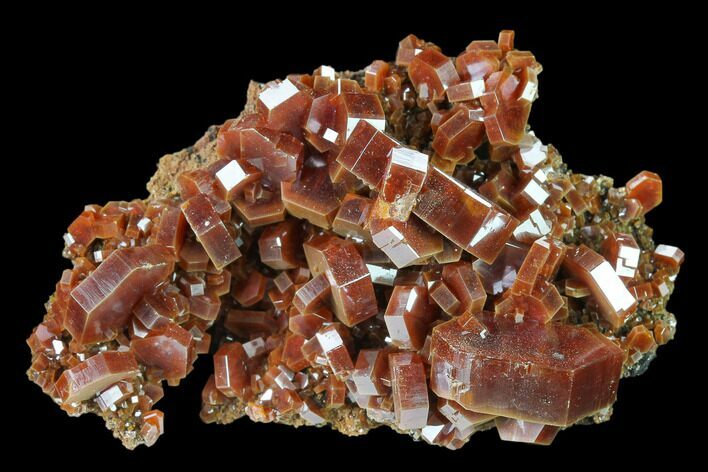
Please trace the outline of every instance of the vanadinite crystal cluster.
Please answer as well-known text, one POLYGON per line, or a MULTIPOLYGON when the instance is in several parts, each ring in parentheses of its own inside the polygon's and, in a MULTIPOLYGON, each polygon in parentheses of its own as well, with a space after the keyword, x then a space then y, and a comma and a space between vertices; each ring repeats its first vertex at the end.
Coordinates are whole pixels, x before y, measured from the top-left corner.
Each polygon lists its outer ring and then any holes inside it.
POLYGON ((327 66, 264 84, 251 83, 243 114, 211 129, 194 146, 161 159, 147 199, 87 206, 67 229, 64 254, 74 265, 62 273, 44 318, 27 340, 33 354, 28 376, 68 414, 96 413, 128 448, 154 444, 165 428, 157 402, 190 373, 199 354, 213 358, 213 374, 203 389, 201 417, 205 422, 229 423, 245 415, 254 421, 331 427, 353 436, 383 425, 429 443, 457 450, 477 431, 496 429, 502 439, 549 445, 561 428, 608 420, 621 378, 643 373, 661 346, 673 338, 677 321, 665 308, 684 255, 678 248, 653 242, 643 216, 662 201, 661 177, 646 170, 616 188, 611 178, 571 173, 554 147, 542 143, 527 124, 542 68, 530 52, 514 49, 514 32, 502 31, 497 40, 473 41, 456 57, 447 56, 436 46, 411 35, 400 42, 394 63, 375 60, 361 72, 338 72, 327 66))

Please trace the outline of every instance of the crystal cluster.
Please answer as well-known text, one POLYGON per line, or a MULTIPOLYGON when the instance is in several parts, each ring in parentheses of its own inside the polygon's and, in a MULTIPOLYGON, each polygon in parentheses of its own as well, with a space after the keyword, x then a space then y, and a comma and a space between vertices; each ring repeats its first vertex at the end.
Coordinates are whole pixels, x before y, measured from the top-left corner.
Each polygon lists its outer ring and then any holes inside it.
POLYGON ((376 60, 359 73, 338 72, 327 66, 264 84, 252 83, 244 113, 211 130, 193 147, 162 159, 147 199, 87 206, 67 229, 64 254, 74 265, 63 272, 44 318, 27 340, 33 354, 28 376, 69 414, 98 413, 127 447, 153 444, 163 432, 163 413, 154 406, 164 394, 163 385, 176 386, 189 374, 197 355, 212 355, 213 373, 203 390, 201 419, 225 424, 246 415, 255 421, 317 426, 328 425, 352 436, 383 424, 429 443, 457 450, 476 432, 495 428, 503 440, 549 445, 560 429, 579 423, 607 421, 622 377, 642 374, 660 346, 673 338, 676 321, 665 308, 684 255, 677 247, 654 244, 643 216, 662 201, 662 181, 646 170, 617 188, 610 178, 571 173, 553 146, 543 144, 527 126, 542 67, 530 52, 514 49, 514 32, 502 31, 497 40, 473 41, 455 58, 411 34, 400 42, 394 63, 376 60))

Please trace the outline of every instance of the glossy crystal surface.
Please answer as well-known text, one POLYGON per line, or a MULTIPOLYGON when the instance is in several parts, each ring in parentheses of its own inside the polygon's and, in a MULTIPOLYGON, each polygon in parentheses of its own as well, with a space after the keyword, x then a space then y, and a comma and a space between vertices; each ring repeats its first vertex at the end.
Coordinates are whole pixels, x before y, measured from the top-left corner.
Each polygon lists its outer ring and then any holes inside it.
POLYGON ((91 343, 108 340, 115 337, 130 317, 133 306, 146 294, 153 290, 157 285, 167 279, 173 269, 173 264, 169 259, 163 246, 155 246, 125 249, 113 252, 100 266, 70 292, 65 322, 65 327, 79 343, 91 343))
POLYGON ((544 324, 532 321, 518 323, 514 320, 497 317, 488 312, 452 320, 434 327, 431 348, 431 388, 439 396, 456 401, 470 411, 560 426, 566 426, 611 405, 615 400, 623 359, 622 350, 599 333, 588 328, 554 323, 544 324))

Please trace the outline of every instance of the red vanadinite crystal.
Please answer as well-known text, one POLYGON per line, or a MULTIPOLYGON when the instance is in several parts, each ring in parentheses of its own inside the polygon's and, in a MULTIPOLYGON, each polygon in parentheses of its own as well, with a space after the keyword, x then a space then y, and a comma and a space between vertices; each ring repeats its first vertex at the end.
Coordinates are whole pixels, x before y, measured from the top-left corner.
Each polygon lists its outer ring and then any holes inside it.
POLYGON ((251 84, 246 112, 214 129, 187 151, 163 158, 147 199, 87 206, 67 228, 64 254, 74 266, 63 271, 42 321, 26 340, 33 354, 28 376, 71 416, 95 411, 128 448, 154 444, 164 431, 163 412, 154 408, 163 395, 163 380, 174 387, 191 372, 198 354, 212 354, 213 372, 202 393, 202 420, 226 424, 245 415, 255 421, 330 426, 349 434, 361 434, 382 423, 433 445, 459 450, 474 433, 495 428, 502 440, 549 445, 562 427, 609 419, 621 377, 642 374, 658 348, 673 339, 677 322, 666 306, 685 255, 678 247, 654 243, 642 216, 662 202, 662 180, 655 174, 644 170, 617 189, 608 178, 572 173, 553 146, 544 144, 527 126, 542 67, 530 52, 514 49, 514 31, 501 31, 498 40, 472 41, 458 56, 448 56, 437 47, 410 34, 400 42, 394 63, 375 59, 361 72, 338 72, 328 66, 264 84, 251 84))

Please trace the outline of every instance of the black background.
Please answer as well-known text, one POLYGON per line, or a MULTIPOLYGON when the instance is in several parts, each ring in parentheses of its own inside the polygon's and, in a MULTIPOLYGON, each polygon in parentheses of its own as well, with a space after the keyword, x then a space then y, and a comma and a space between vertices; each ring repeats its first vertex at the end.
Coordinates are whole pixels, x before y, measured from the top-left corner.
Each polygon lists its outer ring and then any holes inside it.
POLYGON ((303 4, 300 13, 319 16, 317 20, 297 19, 274 5, 262 5, 260 13, 233 13, 215 8, 172 17, 113 11, 82 20, 87 11, 24 17, 28 25, 8 43, 11 62, 6 75, 18 82, 7 88, 8 98, 21 101, 11 119, 21 126, 4 141, 19 148, 4 161, 11 163, 5 186, 18 186, 19 198, 4 196, 17 213, 4 249, 21 269, 4 291, 22 303, 4 312, 13 332, 5 392, 10 395, 11 452, 45 467, 51 464, 99 466, 93 459, 78 459, 76 454, 108 454, 110 465, 128 466, 205 458, 209 464, 238 467, 251 453, 264 462, 254 467, 312 466, 320 469, 353 465, 358 469, 434 460, 455 467, 479 467, 488 462, 504 466, 571 463, 592 464, 656 464, 669 459, 682 461, 692 450, 688 426, 700 423, 706 391, 693 380, 705 376, 697 347, 702 342, 699 327, 705 316, 691 287, 691 277, 698 277, 700 250, 695 246, 685 211, 705 204, 685 166, 704 158, 705 146, 697 146, 691 154, 679 149, 679 144, 704 138, 684 131, 686 117, 678 108, 692 97, 692 61, 680 58, 694 43, 682 26, 687 17, 656 9, 624 14, 578 3, 571 12, 482 15, 476 7, 382 5, 345 9, 303 4), (478 434, 463 450, 454 452, 414 442, 383 427, 359 438, 347 438, 330 430, 252 423, 245 418, 229 426, 203 425, 198 418, 201 388, 212 368, 206 355, 178 389, 169 388, 159 406, 166 414, 166 433, 153 448, 125 452, 96 416, 70 418, 24 377, 30 353, 23 341, 42 317, 44 303, 67 262, 61 256, 63 232, 85 204, 146 197, 145 183, 155 170, 157 157, 192 144, 210 126, 240 113, 249 79, 265 81, 294 72, 309 72, 323 63, 342 69, 360 70, 374 59, 393 59, 398 41, 410 32, 441 46, 448 55, 456 55, 471 39, 493 39, 502 28, 516 29, 516 47, 533 51, 544 68, 530 122, 538 137, 557 146, 572 169, 589 174, 606 173, 620 185, 644 168, 663 176, 665 202, 647 216, 657 242, 680 246, 688 254, 669 307, 679 319, 677 339, 661 349, 646 375, 622 381, 612 421, 601 425, 572 428, 559 434, 551 448, 500 442, 495 432, 478 434), (23 452, 28 444, 42 451, 36 458, 23 452))

